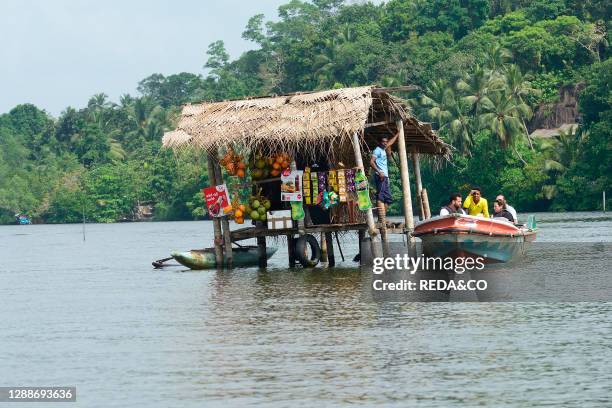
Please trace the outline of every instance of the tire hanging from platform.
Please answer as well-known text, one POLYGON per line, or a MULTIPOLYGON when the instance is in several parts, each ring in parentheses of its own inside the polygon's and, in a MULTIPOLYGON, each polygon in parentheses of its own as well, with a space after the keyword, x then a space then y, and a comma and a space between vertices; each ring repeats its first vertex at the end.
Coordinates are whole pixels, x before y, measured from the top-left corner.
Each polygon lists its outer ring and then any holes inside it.
POLYGON ((295 246, 296 250, 296 257, 302 266, 307 267, 312 267, 316 266, 319 262, 321 257, 321 249, 315 237, 309 234, 306 234, 299 237, 296 242, 295 246), (311 256, 309 259, 306 255, 306 245, 310 246, 311 256))

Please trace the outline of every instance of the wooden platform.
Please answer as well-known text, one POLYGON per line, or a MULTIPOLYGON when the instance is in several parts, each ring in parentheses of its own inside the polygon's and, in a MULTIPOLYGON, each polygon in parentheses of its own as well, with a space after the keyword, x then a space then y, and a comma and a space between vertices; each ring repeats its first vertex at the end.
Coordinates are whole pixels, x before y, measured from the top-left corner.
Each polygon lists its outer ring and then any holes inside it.
MULTIPOLYGON (((233 242, 260 237, 268 237, 292 235, 296 235, 300 232, 298 228, 271 229, 254 227, 247 227, 231 231, 231 242, 233 242)), ((359 231, 364 231, 368 228, 366 223, 353 223, 351 224, 328 224, 307 226, 303 227, 303 232, 308 234, 334 232, 359 231)), ((392 234, 401 234, 405 233, 404 223, 388 223, 387 229, 387 233, 392 234)), ((382 225, 377 225, 378 229, 382 225)))
MULTIPOLYGON (((231 238, 232 242, 259 237, 268 237, 288 235, 294 235, 299 233, 299 228, 272 229, 252 227, 248 227, 232 231, 231 232, 231 238)), ((353 224, 331 224, 307 226, 303 227, 304 232, 309 234, 316 233, 352 231, 367 230, 367 225, 364 223, 355 223, 353 224)))

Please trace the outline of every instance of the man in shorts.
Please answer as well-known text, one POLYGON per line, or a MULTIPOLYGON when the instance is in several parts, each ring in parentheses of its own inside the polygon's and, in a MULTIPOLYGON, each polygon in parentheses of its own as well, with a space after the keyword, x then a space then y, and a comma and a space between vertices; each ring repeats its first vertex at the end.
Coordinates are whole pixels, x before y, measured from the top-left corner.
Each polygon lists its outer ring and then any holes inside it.
POLYGON ((374 177, 376 189, 376 194, 377 206, 379 210, 384 209, 385 215, 389 205, 393 201, 390 190, 388 169, 387 154, 390 150, 391 146, 396 142, 399 135, 399 130, 390 140, 384 136, 380 138, 378 146, 373 150, 370 162, 370 166, 375 172, 374 177))

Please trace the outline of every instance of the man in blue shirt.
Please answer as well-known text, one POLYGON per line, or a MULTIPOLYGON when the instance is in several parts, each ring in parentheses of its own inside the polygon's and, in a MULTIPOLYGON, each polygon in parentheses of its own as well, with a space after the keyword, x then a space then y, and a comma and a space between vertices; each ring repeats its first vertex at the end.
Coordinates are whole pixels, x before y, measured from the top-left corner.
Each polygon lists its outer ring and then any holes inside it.
POLYGON ((375 172, 374 176, 376 188, 376 193, 377 205, 379 209, 385 208, 385 214, 388 206, 393 200, 390 191, 387 158, 387 153, 391 153, 390 147, 396 142, 399 135, 398 131, 390 140, 386 137, 382 137, 379 141, 379 145, 373 150, 370 162, 370 166, 375 172))

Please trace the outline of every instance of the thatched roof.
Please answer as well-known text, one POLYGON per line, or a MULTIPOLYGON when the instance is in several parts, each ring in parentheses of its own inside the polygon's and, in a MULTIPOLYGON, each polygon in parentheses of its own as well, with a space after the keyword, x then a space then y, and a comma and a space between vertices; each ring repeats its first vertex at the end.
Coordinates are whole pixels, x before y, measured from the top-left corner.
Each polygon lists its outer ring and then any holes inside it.
POLYGON ((390 89, 366 86, 278 96, 262 97, 231 101, 192 104, 184 105, 176 130, 166 133, 163 138, 163 147, 172 148, 191 146, 210 151, 214 149, 237 145, 264 152, 276 150, 306 154, 329 151, 335 146, 346 146, 356 131, 362 136, 362 141, 369 145, 375 136, 396 132, 394 118, 399 117, 403 119, 407 148, 415 147, 421 153, 448 155, 451 149, 434 133, 429 125, 420 122, 410 114, 410 109, 402 100, 389 94, 390 89))

